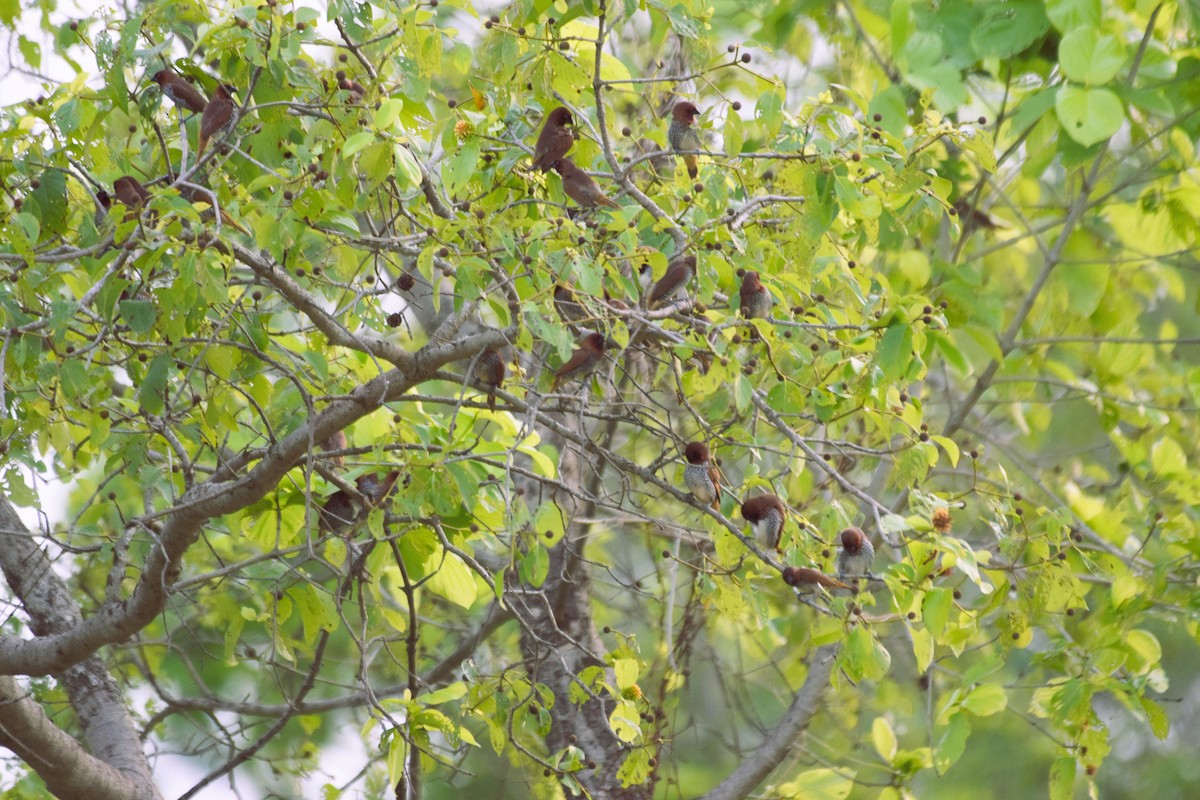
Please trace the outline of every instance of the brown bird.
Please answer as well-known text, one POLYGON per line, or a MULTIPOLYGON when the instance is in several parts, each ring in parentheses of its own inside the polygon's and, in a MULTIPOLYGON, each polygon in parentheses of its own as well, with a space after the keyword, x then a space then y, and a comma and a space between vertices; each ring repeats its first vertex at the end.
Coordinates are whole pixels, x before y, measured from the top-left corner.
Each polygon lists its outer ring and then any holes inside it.
MULTIPOLYGON (((195 204, 201 204, 211 206, 211 199, 209 193, 187 185, 179 185, 177 187, 182 197, 189 202, 195 204)), ((221 224, 229 226, 247 236, 251 235, 249 230, 235 220, 222 210, 221 217, 221 224)), ((201 220, 207 223, 216 219, 216 211, 211 207, 201 211, 201 220)))
POLYGON ((837 574, 839 579, 863 577, 869 574, 873 561, 875 553, 873 545, 861 529, 854 527, 850 527, 843 530, 840 535, 842 547, 837 559, 837 574))
POLYGON ((495 411, 495 390, 503 387, 506 370, 503 356, 497 348, 489 348, 481 353, 475 361, 473 372, 477 381, 488 393, 488 406, 490 410, 495 411))
POLYGON ((347 103, 353 105, 360 104, 366 93, 365 87, 356 80, 350 79, 343 76, 339 80, 338 89, 348 92, 347 103))
POLYGON ((787 511, 786 504, 775 494, 763 494, 744 501, 741 507, 741 515, 750 524, 755 537, 765 546, 772 549, 780 550, 783 529, 787 511))
POLYGON ((374 474, 364 474, 355 481, 359 491, 367 500, 371 508, 381 505, 388 496, 396 483, 400 473, 394 470, 389 472, 381 478, 374 474))
POLYGON ((573 117, 570 111, 564 107, 557 107, 549 113, 535 145, 532 165, 534 169, 544 172, 549 171, 553 165, 567 153, 573 144, 574 136, 566 126, 573 122, 573 117))
POLYGON ((574 292, 570 286, 559 283, 555 285, 553 300, 555 309, 564 322, 571 324, 588 319, 590 315, 587 309, 578 301, 574 292))
POLYGON ((556 389, 564 382, 585 378, 595 371, 603 359, 605 348, 605 338, 599 333, 593 332, 584 337, 580 343, 580 347, 574 351, 569 359, 556 371, 552 384, 552 389, 556 389))
MULTIPOLYGON (((339 430, 317 445, 324 451, 339 451, 348 448, 348 440, 344 431, 339 430)), ((340 455, 330 457, 330 461, 339 467, 344 466, 344 456, 340 455)))
POLYGON ((684 479, 686 486, 697 499, 710 505, 713 510, 720 510, 720 489, 721 483, 719 470, 710 460, 709 448, 703 442, 692 442, 686 445, 684 454, 688 464, 685 468, 684 479))
POLYGON ((360 510, 358 504, 348 491, 340 490, 331 495, 322 506, 319 513, 321 529, 338 533, 349 527, 371 508, 381 505, 393 488, 399 476, 399 471, 391 471, 382 477, 372 474, 364 474, 355 481, 359 492, 367 502, 367 506, 360 510))
POLYGON ((663 276, 651 289, 648 299, 648 308, 652 309, 669 299, 682 290, 685 290, 687 285, 695 275, 697 262, 696 257, 692 255, 685 255, 670 262, 666 271, 663 276))
MULTIPOLYGON (((684 101, 675 105, 672 110, 672 117, 668 131, 668 140, 672 148, 677 151, 695 151, 704 150, 693 124, 700 111, 696 106, 689 102, 684 101)), ((697 155, 683 152, 681 156, 685 163, 690 178, 694 179, 698 176, 697 155)))
POLYGON ((746 271, 743 276, 742 283, 739 291, 741 312, 748 318, 765 318, 769 317, 773 301, 770 293, 761 282, 759 273, 755 271, 746 271))
POLYGON ((339 490, 330 496, 321 507, 319 513, 320 528, 325 531, 340 532, 351 525, 356 517, 357 507, 349 493, 343 490, 339 490))
POLYGON ((563 158, 554 162, 553 166, 562 178, 562 186, 564 193, 582 207, 587 208, 594 208, 599 205, 611 208, 620 208, 619 204, 607 197, 600 189, 592 178, 568 159, 563 158))
POLYGON ((815 569, 789 566, 783 569, 782 576, 785 583, 802 591, 814 591, 816 586, 820 586, 830 589, 845 589, 857 594, 857 589, 831 577, 815 569))
POLYGON ((126 206, 128 210, 124 218, 127 221, 138 216, 151 197, 150 193, 141 183, 131 176, 126 175, 119 178, 114 182, 112 198, 126 206))
POLYGON ((198 140, 198 157, 203 154, 211 141, 219 140, 229 133, 236 124, 236 105, 232 102, 231 92, 236 91, 236 87, 228 84, 219 84, 202 115, 198 140))
POLYGON ((159 85, 162 94, 173 102, 181 111, 185 109, 194 113, 201 113, 206 109, 208 102, 200 91, 184 78, 167 69, 161 69, 152 76, 152 80, 159 85))
POLYGON ((108 213, 112 205, 112 199, 106 190, 102 189, 97 191, 95 198, 97 205, 94 217, 94 224, 98 231, 102 228, 107 218, 108 213))

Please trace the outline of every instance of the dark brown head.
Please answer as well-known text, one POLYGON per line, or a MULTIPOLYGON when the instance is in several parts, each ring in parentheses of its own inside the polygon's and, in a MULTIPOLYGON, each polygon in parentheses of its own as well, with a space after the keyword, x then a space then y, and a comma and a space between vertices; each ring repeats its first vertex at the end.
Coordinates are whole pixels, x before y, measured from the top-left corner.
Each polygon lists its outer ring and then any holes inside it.
POLYGON ((684 101, 675 105, 672 110, 672 116, 675 121, 685 125, 692 125, 700 112, 696 106, 690 102, 684 101))
POLYGON ((606 344, 605 338, 601 333, 593 332, 584 337, 581 343, 582 349, 595 353, 600 354, 604 352, 606 344))
POLYGON ((775 511, 782 516, 786 516, 786 507, 780 498, 772 494, 766 494, 751 498, 743 502, 741 509, 743 518, 752 523, 757 523, 767 518, 771 511, 775 511))
POLYGON ((554 162, 551 166, 563 179, 573 179, 577 177, 581 171, 570 159, 563 158, 554 162))
POLYGON ((742 286, 742 292, 749 293, 757 292, 762 286, 759 273, 755 271, 748 271, 743 275, 742 286))
POLYGON ((686 446, 684 455, 689 464, 702 465, 707 463, 709 459, 709 449, 703 442, 691 442, 686 446))
POLYGON ((566 108, 561 106, 552 110, 547 118, 546 124, 549 126, 562 127, 573 123, 573 114, 566 108))
POLYGON ((232 100, 233 93, 237 92, 236 86, 229 84, 218 84, 213 93, 213 99, 222 98, 228 100, 232 100))
POLYGON ((843 549, 852 555, 857 555, 862 551, 863 544, 866 540, 865 535, 861 529, 854 527, 850 527, 843 530, 840 536, 843 549))
POLYGON ((167 69, 161 69, 152 76, 152 80, 161 86, 171 81, 173 77, 173 73, 167 69))
POLYGON ((114 196, 125 205, 131 208, 141 208, 150 198, 150 194, 146 188, 135 179, 130 176, 122 176, 114 181, 114 196))

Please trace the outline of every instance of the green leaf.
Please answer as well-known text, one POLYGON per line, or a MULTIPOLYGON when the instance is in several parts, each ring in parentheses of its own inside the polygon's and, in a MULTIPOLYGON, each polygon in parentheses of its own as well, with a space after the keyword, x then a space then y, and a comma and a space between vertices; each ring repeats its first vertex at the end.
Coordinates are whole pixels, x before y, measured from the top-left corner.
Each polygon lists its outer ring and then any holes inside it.
POLYGON ((961 711, 952 715, 946 728, 938 740, 934 753, 934 766, 939 774, 944 774, 961 756, 965 750, 965 746, 971 731, 969 716, 961 711))
POLYGON ((350 158, 364 148, 376 141, 376 136, 375 132, 367 130, 357 132, 346 139, 342 147, 342 153, 344 157, 350 158))
POLYGON ((1188 471, 1188 462, 1186 454, 1180 444, 1173 437, 1165 436, 1154 443, 1151 449, 1150 458, 1151 465, 1156 475, 1161 478, 1172 478, 1186 475, 1188 471))
POLYGON ((401 181, 400 185, 405 188, 419 186, 422 174, 420 166, 412 152, 405 146, 396 143, 394 150, 396 169, 396 177, 401 181))
POLYGON ((420 697, 421 701, 429 706, 433 706, 459 699, 467 694, 468 690, 465 684, 461 681, 457 681, 431 693, 425 694, 420 697))
POLYGON ((1161 740, 1165 741, 1170 731, 1170 722, 1169 718, 1161 706, 1149 698, 1143 696, 1139 699, 1143 710, 1147 715, 1151 730, 1155 736, 1161 740))
POLYGON ((453 154, 442 163, 442 176, 445 183, 447 192, 452 196, 464 188, 477 171, 480 148, 479 140, 474 138, 464 144, 453 154))
POLYGON ((953 603, 952 590, 944 587, 928 590, 922 603, 922 618, 926 627, 935 638, 941 636, 944 631, 953 603))
POLYGON ((637 682, 639 671, 639 664, 636 658, 619 658, 613 660, 613 666, 614 674, 618 688, 623 690, 634 686, 637 682))
POLYGON ((738 113, 730 110, 727 115, 723 133, 724 147, 726 153, 730 156, 738 155, 742 150, 744 139, 743 123, 738 113))
POLYGON ((377 128, 385 131, 394 127, 399 119, 404 107, 403 99, 397 98, 388 98, 381 101, 379 109, 375 113, 374 123, 377 128))
POLYGON ((971 44, 975 52, 982 58, 993 58, 1006 59, 1028 48, 1048 30, 1050 24, 1041 3, 1036 0, 1016 0, 1015 2, 993 3, 987 4, 983 19, 971 33, 971 44))
POLYGON ((897 738, 888 720, 882 716, 874 718, 872 725, 872 741, 877 752, 885 761, 891 762, 897 751, 897 738))
POLYGON ((1072 757, 1060 757, 1055 760, 1051 767, 1049 781, 1049 800, 1071 800, 1075 793, 1074 788, 1076 768, 1076 760, 1072 757))
POLYGON ((339 621, 336 609, 331 597, 325 592, 312 585, 307 585, 298 590, 290 593, 300 611, 304 632, 304 639, 307 644, 313 644, 320 630, 332 631, 337 628, 339 621))
POLYGON ((565 522, 562 510, 553 503, 545 503, 538 508, 534 518, 533 529, 541 537, 540 541, 547 547, 552 547, 558 544, 564 534, 565 528, 565 522))
POLYGON ((1049 19, 1056 29, 1064 33, 1082 26, 1094 25, 1098 27, 1103 19, 1100 0, 1047 0, 1046 5, 1046 13, 1049 19))
POLYGON ((883 381, 894 382, 905 375, 911 362, 913 337, 911 326, 904 322, 896 322, 889 326, 880 342, 876 356, 876 361, 883 374, 883 381))
POLYGON ((1098 29, 1089 26, 1075 29, 1064 35, 1059 46, 1060 65, 1067 78, 1075 82, 1095 86, 1106 84, 1117 75, 1125 61, 1125 50, 1121 41, 1111 34, 1102 35, 1098 29))
POLYGON ((160 414, 165 407, 165 396, 167 381, 174 360, 168 355, 159 355, 151 362, 141 382, 139 393, 139 403, 146 412, 152 414, 160 414))
POLYGON ((963 708, 980 717, 990 716, 1003 710, 1007 705, 1007 698, 1003 687, 998 684, 991 683, 978 685, 965 697, 962 704, 963 708))
MULTIPOLYGON (((439 568, 429 579, 427 585, 430 590, 460 607, 469 609, 474 603, 477 597, 477 586, 470 568, 455 553, 445 552, 439 568)), ((435 555, 435 560, 440 557, 435 555)))
POLYGON ((535 545, 522 560, 520 570, 522 579, 535 587, 539 587, 545 582, 549 569, 549 558, 547 550, 543 547, 535 545))
POLYGON ((1124 108, 1119 99, 1112 91, 1105 89, 1082 89, 1071 85, 1059 89, 1056 101, 1056 111, 1062 128, 1073 140, 1086 147, 1108 139, 1119 129, 1125 120, 1124 108))
POLYGON ((844 800, 854 787, 854 772, 841 769, 818 768, 805 771, 792 780, 776 787, 773 796, 793 798, 800 800, 844 800))
POLYGON ((910 633, 912 639, 917 672, 922 673, 928 669, 932 662, 936 650, 933 635, 925 628, 911 628, 910 633))

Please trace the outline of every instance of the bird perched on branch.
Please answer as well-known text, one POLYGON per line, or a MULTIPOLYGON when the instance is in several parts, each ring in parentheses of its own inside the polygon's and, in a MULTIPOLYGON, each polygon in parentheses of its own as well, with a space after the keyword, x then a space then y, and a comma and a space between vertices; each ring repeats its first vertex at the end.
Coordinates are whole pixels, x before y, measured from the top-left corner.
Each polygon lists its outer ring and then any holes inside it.
POLYGON ((599 333, 593 332, 584 337, 580 343, 580 347, 575 350, 570 357, 555 373, 551 388, 556 389, 563 383, 585 378, 595 371, 603 360, 606 345, 604 336, 599 333))
POLYGON ((554 306, 561 319, 568 325, 586 320, 590 315, 588 311, 578 300, 571 286, 561 283, 557 283, 554 288, 553 297, 554 306))
POLYGON ((382 505, 395 485, 400 473, 394 470, 381 477, 376 474, 365 474, 358 477, 356 484, 359 493, 368 504, 360 510, 359 505, 349 492, 340 490, 331 495, 322 506, 319 513, 321 529, 328 531, 340 532, 347 528, 375 507, 382 505))
MULTIPOLYGON (((344 450, 348 447, 348 439, 344 431, 338 430, 318 445, 322 450, 334 452, 344 450)), ((340 455, 330 457, 330 461, 337 466, 344 466, 344 456, 340 455)))
POLYGON ((779 497, 773 494, 764 494, 749 499, 743 502, 741 509, 742 517, 750 524, 756 539, 769 549, 780 550, 783 529, 787 511, 787 507, 779 497))
POLYGON ((789 566, 783 569, 782 576, 784 580, 788 585, 801 590, 813 591, 818 585, 830 589, 844 589, 857 594, 856 588, 833 578, 815 569, 789 566))
POLYGON ((771 294, 761 282, 759 273, 755 271, 746 271, 743 275, 739 294, 741 311, 748 318, 767 318, 770 314, 772 303, 771 294))
POLYGON ((696 257, 692 255, 687 255, 677 258, 670 262, 666 271, 663 276, 651 289, 648 298, 647 307, 653 309, 685 289, 687 285, 695 275, 697 263, 696 257))
MULTIPOLYGON (((212 206, 213 197, 210 190, 204 190, 181 183, 177 187, 182 197, 189 202, 195 204, 203 204, 211 207, 201 211, 201 220, 207 222, 215 220, 217 211, 212 206)), ((251 235, 249 230, 232 218, 229 214, 222 211, 221 216, 221 224, 229 226, 247 236, 251 235)))
POLYGON ((710 459, 709 447, 701 442, 690 442, 685 448, 684 454, 688 464, 685 468, 684 477, 686 486, 697 499, 710 505, 713 510, 720 510, 720 472, 710 459))
POLYGON ((202 115, 198 140, 198 157, 202 155, 210 142, 223 138, 235 126, 237 108, 232 99, 232 94, 237 88, 229 84, 219 84, 202 115))
POLYGON ((503 387, 506 370, 503 356, 497 348, 489 348, 479 355, 474 364, 473 373, 480 386, 488 393, 487 403, 490 410, 495 411, 495 390, 503 387))
POLYGON ((616 209, 621 207, 616 202, 606 196, 591 177, 569 159, 563 158, 554 162, 553 166, 562 178, 562 187, 565 194, 584 208, 594 208, 598 205, 616 209))
POLYGON ((208 102, 199 90, 184 78, 167 69, 161 69, 152 76, 152 80, 159 85, 162 94, 173 102, 181 111, 185 109, 194 113, 202 113, 206 109, 208 102))
POLYGON ((870 571, 875 553, 874 548, 869 539, 860 528, 850 527, 843 530, 840 535, 842 548, 838 555, 837 562, 837 574, 839 579, 852 578, 866 576, 870 571))
MULTIPOLYGON (((120 202, 128 209, 124 217, 125 222, 138 216, 151 197, 150 193, 141 183, 131 176, 126 175, 118 178, 113 185, 113 192, 110 197, 105 191, 98 192, 97 197, 106 214, 113 201, 120 202)), ((101 215, 97 215, 98 223, 101 219, 101 215)))
POLYGON ((572 124, 573 117, 570 111, 564 107, 557 107, 549 113, 535 145, 532 165, 534 169, 544 172, 549 171, 555 162, 563 158, 573 144, 574 137, 570 129, 565 126, 572 124))
MULTIPOLYGON (((668 130, 668 140, 672 148, 676 151, 697 151, 704 150, 694 125, 695 120, 700 112, 694 104, 684 101, 675 105, 672 110, 672 117, 668 130)), ((695 179, 698 174, 697 156, 693 153, 681 153, 690 178, 695 179)))

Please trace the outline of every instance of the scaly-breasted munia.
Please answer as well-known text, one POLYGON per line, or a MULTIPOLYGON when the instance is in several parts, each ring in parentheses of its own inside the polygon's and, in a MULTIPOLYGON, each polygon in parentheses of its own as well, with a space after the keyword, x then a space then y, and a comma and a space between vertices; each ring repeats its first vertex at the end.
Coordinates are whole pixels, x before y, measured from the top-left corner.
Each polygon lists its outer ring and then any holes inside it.
MULTIPOLYGON (((345 450, 348 446, 348 440, 344 431, 338 430, 318 445, 322 450, 329 451, 338 451, 345 450)), ((335 455, 329 459, 334 464, 339 467, 344 466, 344 456, 340 455, 335 455)))
MULTIPOLYGON (((216 220, 216 210, 212 206, 212 201, 216 196, 211 194, 211 190, 203 191, 185 184, 181 184, 177 186, 181 196, 190 203, 210 206, 200 212, 201 220, 207 223, 216 220)), ((251 235, 249 230, 235 220, 228 213, 221 211, 221 225, 227 225, 247 236, 251 235)))
POLYGON ((236 87, 228 84, 219 84, 203 113, 199 130, 197 156, 202 156, 210 142, 221 139, 235 126, 237 108, 232 99, 231 92, 236 91, 236 87))
POLYGON ((611 208, 620 208, 619 204, 607 197, 590 176, 576 165, 569 159, 563 158, 554 162, 553 166, 562 178, 562 186, 564 193, 583 208, 594 208, 599 205, 611 208))
POLYGON ((687 255, 682 257, 678 257, 669 263, 666 271, 663 276, 651 289, 648 298, 647 307, 651 309, 668 300, 681 291, 685 290, 687 285, 695 275, 697 262, 695 255, 687 255))
POLYGON ((764 494, 749 499, 743 502, 741 509, 742 517, 750 524, 756 539, 770 549, 779 550, 787 511, 787 507, 779 497, 773 494, 764 494))
POLYGON ((206 109, 208 102, 200 91, 184 78, 167 69, 161 69, 152 76, 152 80, 159 85, 162 94, 173 102, 181 111, 185 109, 194 113, 201 113, 206 109))
MULTIPOLYGON (((672 117, 668 130, 668 140, 672 148, 677 151, 699 151, 704 149, 693 125, 697 116, 700 112, 696 106, 689 102, 684 101, 675 105, 672 110, 672 117)), ((694 179, 698 176, 697 156, 693 153, 680 153, 685 163, 690 178, 694 179)))
POLYGON ((769 316, 773 301, 770 292, 761 283, 759 273, 755 271, 745 271, 739 292, 741 312, 748 318, 765 318, 769 316))
MULTIPOLYGON (((344 490, 339 490, 330 496, 321 507, 319 514, 321 528, 328 531, 339 532, 351 525, 360 517, 360 511, 356 502, 350 494, 344 490)), ((358 491, 367 502, 367 506, 363 512, 380 505, 389 495, 399 476, 399 471, 392 471, 381 477, 375 474, 365 474, 358 477, 356 484, 358 491)))
POLYGON ((868 574, 872 565, 875 553, 873 545, 861 529, 854 527, 850 527, 843 530, 840 535, 842 548, 838 555, 837 562, 837 574, 839 579, 864 577, 868 574))
POLYGON ((498 348, 489 348, 479 355, 474 364, 473 373, 478 383, 488 394, 487 404, 490 410, 495 411, 495 390, 503 387, 506 370, 503 356, 498 348))
POLYGON ((603 360, 605 348, 605 339, 602 334, 594 332, 584 337, 580 343, 580 347, 573 352, 571 356, 555 373, 551 388, 555 389, 564 382, 585 378, 595 371, 603 360))
POLYGON ((639 267, 638 276, 638 281, 643 291, 647 291, 653 284, 653 270, 649 263, 644 263, 639 267))
POLYGON ((321 507, 319 513, 320 528, 325 531, 339 532, 353 523, 357 515, 357 507, 351 495, 344 490, 340 490, 329 496, 321 507))
POLYGON ((338 89, 347 92, 347 103, 350 105, 356 105, 361 103, 366 93, 365 87, 356 80, 350 79, 346 77, 340 77, 338 84, 338 89))
POLYGON ((818 585, 829 589, 845 589, 857 594, 857 589, 831 577, 817 570, 809 568, 789 566, 783 569, 782 576, 785 583, 802 591, 814 591, 818 585))
POLYGON ((564 322, 568 324, 576 323, 587 319, 590 315, 586 308, 578 301, 572 288, 559 282, 555 287, 553 294, 553 300, 555 309, 564 322))
POLYGON ((549 113, 535 145, 532 165, 534 169, 544 172, 549 171, 556 161, 560 160, 570 149, 574 141, 574 137, 570 129, 565 127, 573 122, 573 117, 570 111, 564 107, 557 107, 549 113))
POLYGON ((126 175, 115 180, 113 187, 113 199, 125 205, 128 209, 124 219, 128 220, 138 216, 151 197, 150 193, 141 183, 131 176, 126 175))
POLYGON ((697 499, 710 505, 713 510, 720 510, 720 472, 710 460, 709 448, 703 442, 692 442, 686 445, 684 454, 688 463, 685 468, 684 479, 686 486, 697 499))
POLYGON ((394 470, 381 477, 376 474, 363 474, 356 481, 356 485, 359 491, 367 500, 371 507, 380 506, 388 496, 396 483, 399 476, 399 471, 394 470))

